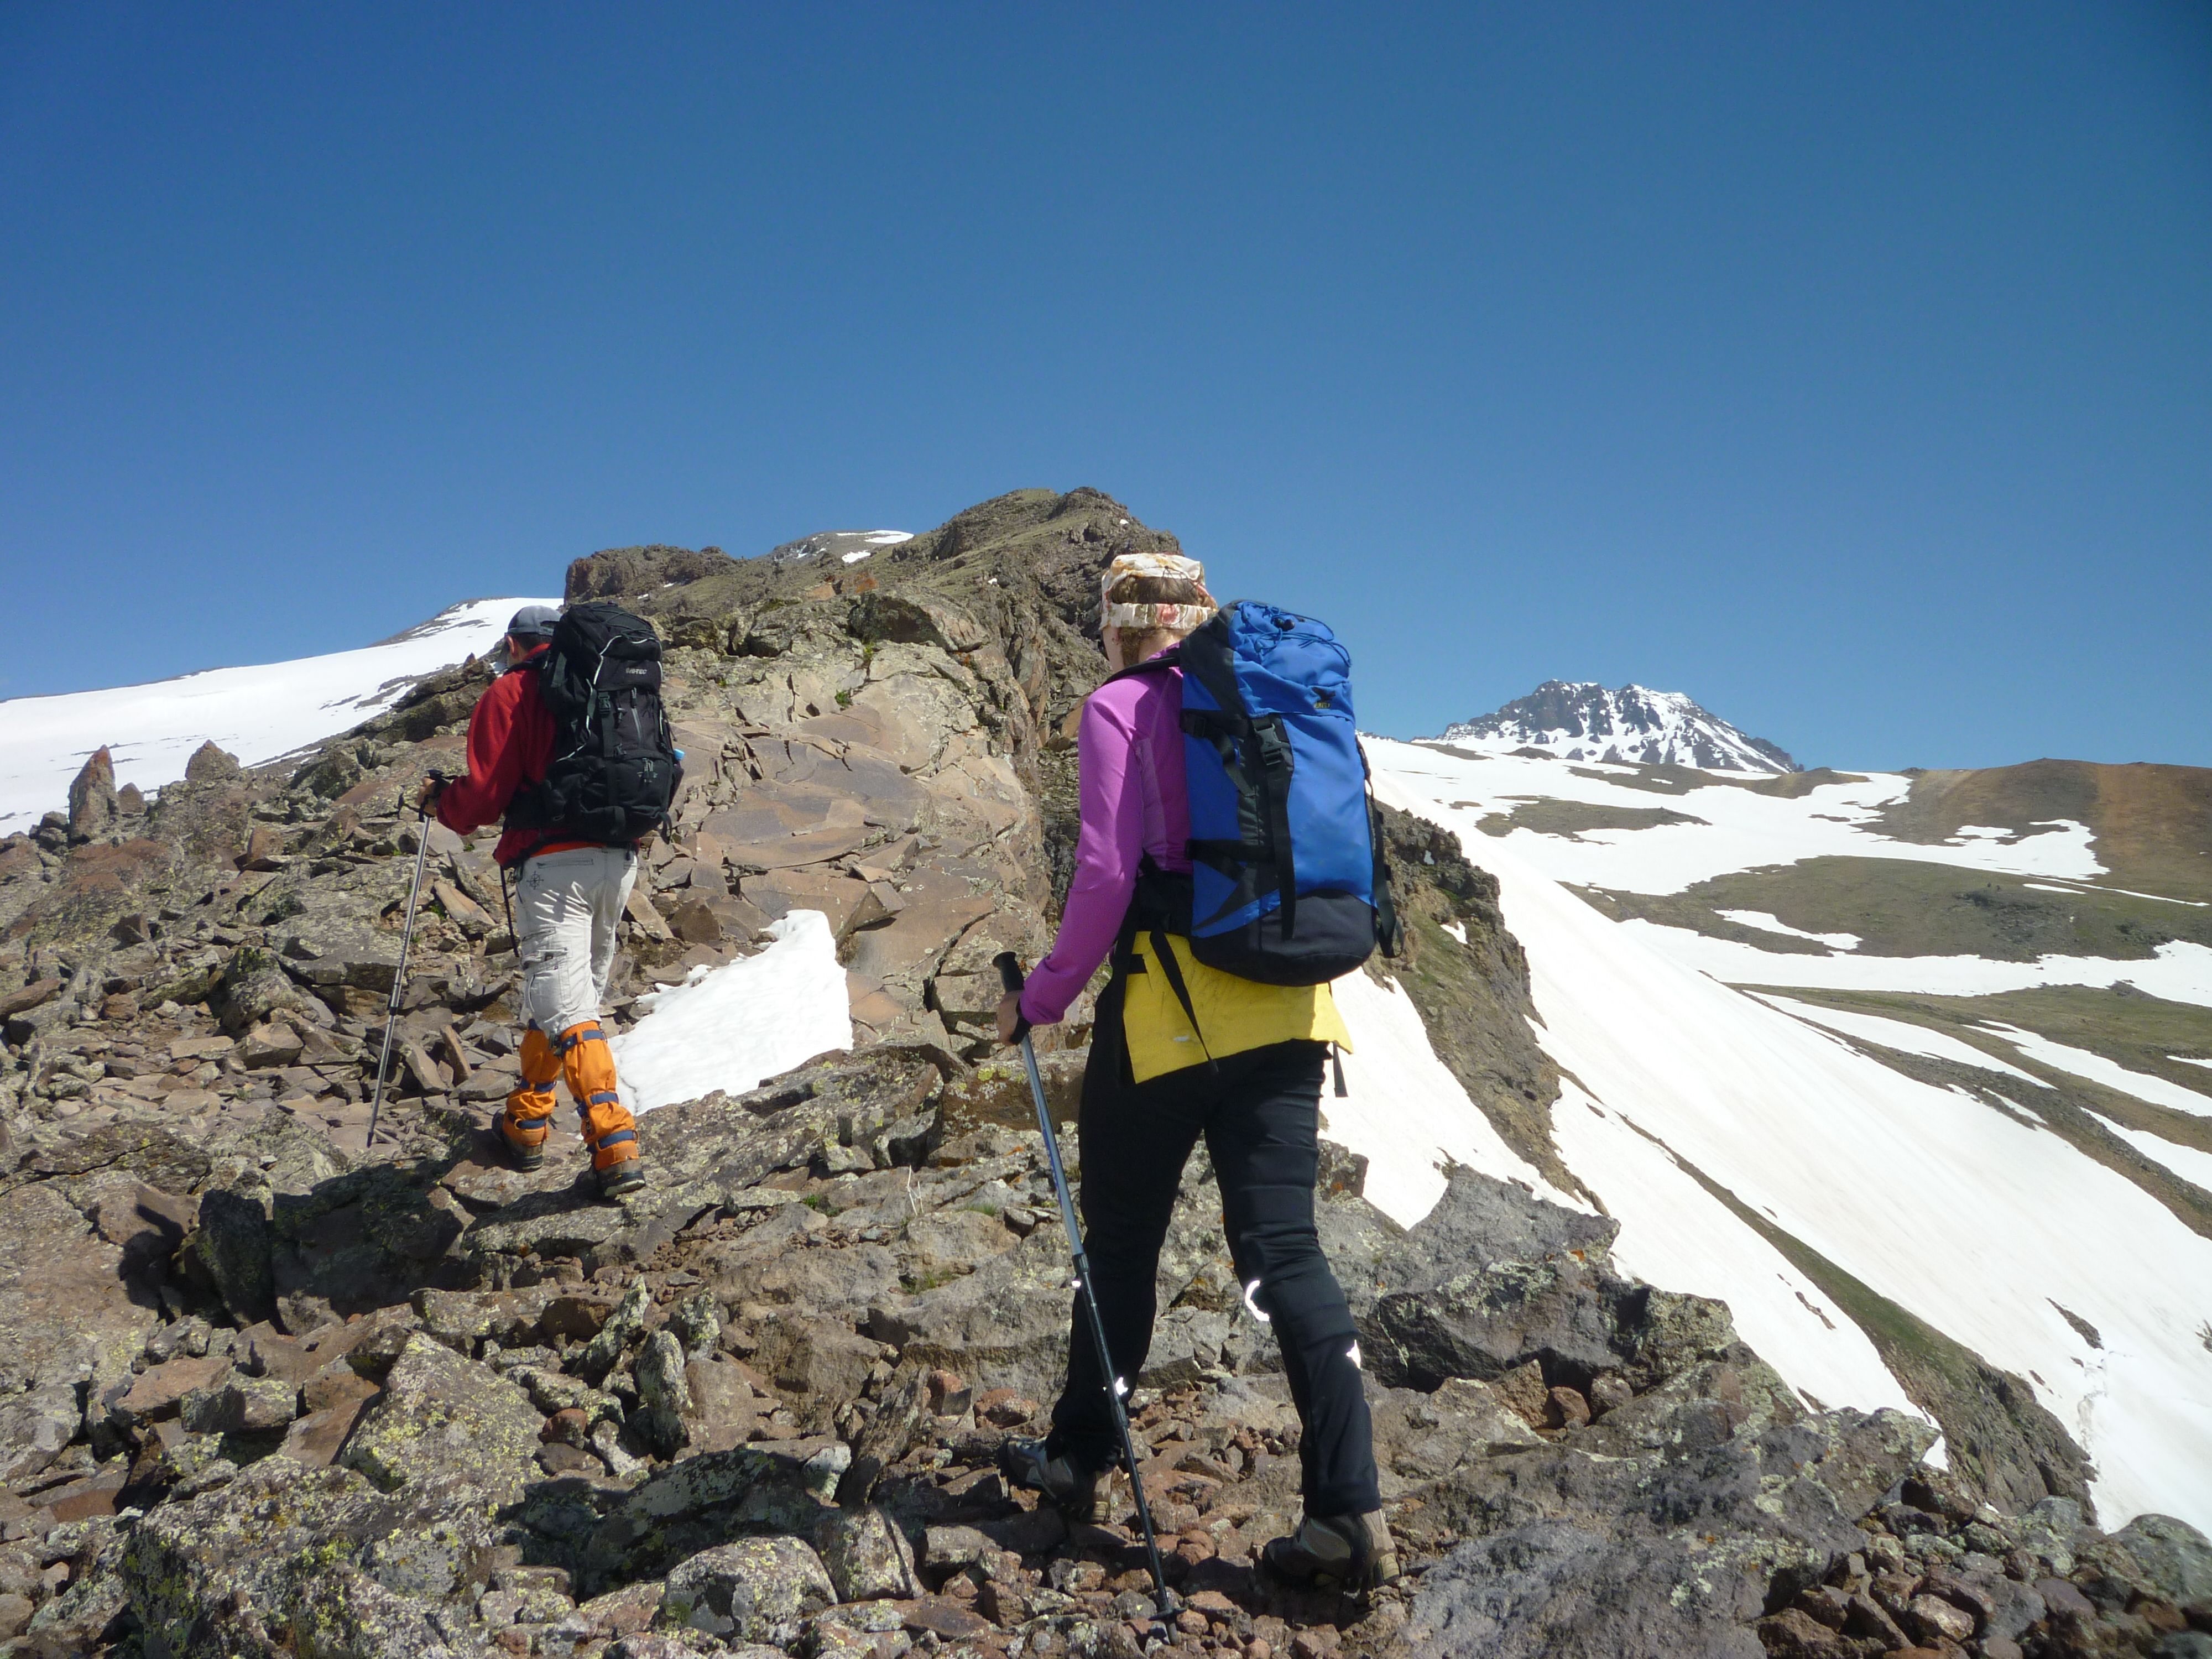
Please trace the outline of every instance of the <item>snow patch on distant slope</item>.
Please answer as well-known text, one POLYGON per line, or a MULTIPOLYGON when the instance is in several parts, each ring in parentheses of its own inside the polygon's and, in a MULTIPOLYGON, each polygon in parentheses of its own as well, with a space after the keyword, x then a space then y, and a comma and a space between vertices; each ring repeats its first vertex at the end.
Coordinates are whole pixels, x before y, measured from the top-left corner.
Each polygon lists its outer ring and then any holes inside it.
POLYGON ((1455 1161, 1500 1179, 1521 1182, 1548 1200, 1587 1211, 1588 1206, 1556 1191, 1504 1141, 1434 1052, 1417 1007, 1394 979, 1384 986, 1360 969, 1334 982, 1333 994, 1354 1043, 1341 1058, 1348 1094, 1340 1097, 1324 1091, 1325 1137, 1370 1159, 1364 1195, 1392 1218, 1408 1227, 1431 1211, 1445 1188, 1442 1164, 1455 1161))
POLYGON ((2187 1088, 2164 1079, 2124 1067, 2102 1055, 2056 1042, 2034 1032, 1999 1022, 1984 1022, 1981 1028, 2003 1038, 2032 1059, 2147 1102, 2199 1116, 2212 1117, 2212 1096, 2187 1088))
MULTIPOLYGON (((1875 774, 1822 784, 1792 799, 1715 779, 1677 794, 1637 787, 1639 775, 1631 768, 1565 766, 1556 761, 1509 756, 1460 757, 1430 745, 1367 738, 1370 756, 1415 779, 1438 800, 1475 810, 1473 817, 1510 817, 1516 806, 1535 798, 1646 812, 1660 806, 1696 820, 1635 829, 1583 829, 1571 837, 1518 826, 1502 840, 1518 856, 1553 880, 1654 896, 1673 894, 1719 875, 1831 856, 1893 859, 2030 877, 2075 878, 2104 873, 2087 826, 2059 819, 2008 842, 1978 836, 1937 845, 1893 839, 1882 830, 1883 811, 1906 799, 1912 781, 1904 775, 1875 774)), ((1498 839, 1479 836, 1468 844, 1473 858, 1498 839)))
MULTIPOLYGON (((1750 1339, 1791 1382, 1836 1406, 1894 1403, 1894 1379, 1870 1375, 1850 1357, 1865 1338, 1832 1310, 1809 1330, 1753 1334, 1751 1310, 1772 1296, 1772 1267, 1735 1243, 1685 1194, 1674 1203, 1653 1197, 1656 1176, 1606 1135, 1641 1132, 1863 1284, 2031 1383, 2098 1464, 2098 1500, 2110 1523, 2151 1510, 2212 1526, 2212 1397, 2199 1331, 2211 1313, 2212 1248, 2154 1198, 2048 1131, 1957 1091, 1924 1085, 1699 970, 1671 947, 1698 936, 1639 922, 1615 923, 1568 890, 1540 859, 1607 853, 1528 832, 1495 840, 1475 830, 1502 769, 1544 766, 1563 782, 1583 782, 1555 763, 1455 758, 1430 748, 1369 740, 1379 796, 1459 832, 1469 855, 1498 878, 1506 922, 1528 952, 1540 1043, 1592 1099, 1565 1096, 1554 1109, 1555 1139, 1567 1164, 1623 1222, 1620 1258, 1660 1280, 1729 1299, 1750 1339), (2051 1305, 2055 1300, 2100 1329, 2106 1349, 2094 1353, 2051 1305), (1942 1194, 1899 1222, 1905 1194, 1942 1194)), ((1765 971, 1729 976, 1781 984, 1784 967, 1895 979, 1926 968, 1912 959, 1784 956, 1735 945, 1730 967, 1756 957, 1765 971)), ((2147 988, 2161 964, 2178 979, 2202 970, 2212 1001, 2212 951, 2168 951, 2154 961, 2096 963, 2147 988)), ((2047 835, 2005 846, 1983 839, 1941 852, 1942 861, 1976 866, 2042 856, 2047 835)), ((1783 803, 1815 841, 1831 835, 1907 852, 1858 828, 1864 805, 1848 823, 1821 823, 1824 799, 1783 803)), ((2050 966, 1961 960, 1979 969, 2033 975, 2050 966)), ((1764 797, 1713 787, 1683 809, 1705 817, 1723 793, 1764 797)), ((1674 834, 1669 827, 1625 833, 1638 842, 1674 834)), ((1771 838, 1743 863, 1774 863, 1771 838)), ((1650 795, 1622 791, 1623 804, 1651 805, 1650 795)))
POLYGON ((897 545, 914 539, 912 532, 892 530, 823 532, 775 547, 765 556, 770 562, 781 564, 821 555, 836 555, 845 565, 858 562, 880 549, 897 545))
POLYGON ((1503 753, 1522 748, 1536 748, 1564 759, 1682 766, 1759 774, 1785 774, 1800 769, 1780 747, 1747 734, 1682 695, 1631 684, 1614 691, 1595 683, 1550 681, 1488 715, 1450 726, 1437 741, 1503 753))
POLYGON ((248 765, 261 764, 349 729, 388 708, 412 680, 496 647, 514 611, 526 604, 559 605, 558 599, 501 598, 459 605, 395 638, 363 648, 267 665, 217 669, 146 684, 0 702, 0 835, 28 828, 45 812, 64 809, 69 783, 94 750, 110 747, 118 784, 133 783, 147 792, 181 777, 190 754, 210 739, 248 765))
POLYGON ((1861 936, 1847 933, 1822 933, 1808 932, 1782 922, 1770 913, 1745 910, 1717 910, 1714 913, 1722 918, 1751 928, 1819 943, 1836 951, 1852 951, 1857 949, 1861 936))
POLYGON ((2212 1194, 2212 1153, 2179 1145, 2159 1136, 2125 1126, 2096 1114, 2092 1114, 2104 1127, 2179 1178, 2212 1194))
POLYGON ((1806 1399, 1825 1407, 1849 1404, 1869 1411, 1884 1407, 1925 1417, 1899 1385, 1863 1332, 1768 1242, 1698 1182, 1629 1115, 1605 1109, 1569 1079, 1554 1109, 1555 1141, 1569 1166, 1600 1195, 1622 1229, 1613 1255, 1620 1268, 1663 1289, 1725 1297, 1740 1334, 1806 1399))
POLYGON ((2168 942, 2147 959, 2048 956, 2032 962, 2006 962, 1972 956, 1823 956, 1765 951, 1751 945, 1635 919, 1619 924, 1647 948, 1685 968, 1729 983, 1856 991, 1884 991, 1951 996, 1980 996, 2046 986, 2105 988, 2124 983, 2167 1000, 2212 1006, 2212 948, 2186 941, 2168 942))
POLYGON ((1839 1011, 1771 994, 1761 994, 1759 1000, 1800 1019, 1848 1036, 1899 1052, 1948 1061, 2010 1076, 2042 1089, 2051 1085, 1957 1038, 1908 1022, 1854 1012, 1839 1011))
POLYGON ((623 1103, 637 1114, 714 1092, 740 1093, 820 1054, 852 1048, 852 1029, 846 979, 827 917, 817 910, 794 910, 769 927, 772 944, 758 954, 714 968, 696 967, 683 982, 638 999, 647 1012, 631 1030, 611 1039, 623 1103))

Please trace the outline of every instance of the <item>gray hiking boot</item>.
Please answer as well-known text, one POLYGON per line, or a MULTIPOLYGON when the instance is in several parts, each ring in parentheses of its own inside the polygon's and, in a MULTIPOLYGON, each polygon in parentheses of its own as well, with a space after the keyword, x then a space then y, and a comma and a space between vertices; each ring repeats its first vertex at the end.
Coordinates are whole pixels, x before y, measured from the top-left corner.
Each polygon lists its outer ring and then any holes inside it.
POLYGON ((619 1198, 637 1191, 646 1185, 647 1178, 641 1159, 633 1157, 596 1171, 601 1197, 608 1199, 619 1198))
POLYGON ((1071 1521, 1103 1524, 1109 1519, 1112 1471, 1096 1471, 1066 1455, 1050 1455, 1043 1441, 1006 1442, 1000 1453, 1001 1471, 1011 1483, 1037 1492, 1071 1521))
POLYGON ((1262 1551, 1262 1566, 1277 1583, 1293 1589, 1336 1589, 1350 1595, 1364 1595, 1398 1577, 1401 1569, 1382 1510, 1366 1514, 1321 1517, 1306 1516, 1295 1533, 1270 1541, 1262 1551))

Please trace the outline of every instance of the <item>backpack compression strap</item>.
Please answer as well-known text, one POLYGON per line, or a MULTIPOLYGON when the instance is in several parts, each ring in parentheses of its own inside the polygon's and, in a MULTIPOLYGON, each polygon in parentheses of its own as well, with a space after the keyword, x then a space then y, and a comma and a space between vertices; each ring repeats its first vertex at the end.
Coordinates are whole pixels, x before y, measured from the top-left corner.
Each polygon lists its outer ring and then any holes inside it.
POLYGON ((1228 619, 1236 608, 1233 605, 1176 647, 1174 654, 1186 673, 1194 678, 1218 707, 1212 710, 1182 709, 1184 732, 1212 744, 1226 773, 1241 794, 1255 798, 1267 840, 1265 844, 1212 840, 1192 842, 1192 855, 1227 873, 1226 865, 1240 863, 1272 874, 1278 896, 1283 938, 1295 938, 1296 870, 1288 812, 1294 757, 1279 716, 1251 719, 1237 684, 1228 642, 1228 619), (1240 748, 1257 769, 1252 771, 1239 761, 1240 748))

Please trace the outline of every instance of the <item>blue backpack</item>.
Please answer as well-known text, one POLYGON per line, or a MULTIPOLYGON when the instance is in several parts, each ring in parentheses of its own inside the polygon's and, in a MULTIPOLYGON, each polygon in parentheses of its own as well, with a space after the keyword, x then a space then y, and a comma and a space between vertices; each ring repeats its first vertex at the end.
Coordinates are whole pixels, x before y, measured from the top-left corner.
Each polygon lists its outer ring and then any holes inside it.
POLYGON ((1400 941, 1352 701, 1349 653, 1324 623, 1257 602, 1232 603, 1176 647, 1128 672, 1180 665, 1193 868, 1188 937, 1197 961, 1247 979, 1285 986, 1321 984, 1356 969, 1380 945, 1395 957, 1400 941))

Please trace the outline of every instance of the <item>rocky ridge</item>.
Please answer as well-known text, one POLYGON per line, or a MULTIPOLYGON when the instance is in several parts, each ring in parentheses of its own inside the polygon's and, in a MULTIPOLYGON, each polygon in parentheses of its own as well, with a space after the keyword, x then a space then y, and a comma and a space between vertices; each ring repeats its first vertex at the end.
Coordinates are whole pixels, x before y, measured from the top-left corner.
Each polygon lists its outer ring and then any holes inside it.
MULTIPOLYGON (((654 1183, 619 1206, 595 1202, 572 1134, 536 1176, 505 1168, 486 1131, 512 1079, 512 965, 489 839, 433 836, 387 1138, 367 1146, 364 1103, 417 832, 399 793, 453 755, 487 665, 453 670, 295 768, 243 771, 212 750, 152 802, 117 792, 95 757, 62 815, 0 846, 0 1650, 31 1653, 404 1655, 1134 1651, 1144 1598, 1125 1494, 1111 1526, 1070 1528, 1000 1481, 999 1443, 1040 1429, 1066 1324, 1065 1256, 1024 1084, 985 1042, 997 949, 1040 949, 1073 839, 1070 715, 1103 671, 1089 628, 1098 568, 1115 550, 1174 545, 1098 493, 1029 491, 848 564, 837 549, 669 575, 670 549, 623 550, 570 591, 624 595, 661 623, 690 777, 629 918, 614 1019, 653 978, 747 953, 785 910, 823 909, 841 939, 860 1045, 761 1085, 653 1112, 641 1131, 654 1183)), ((1389 1510, 1413 1571, 1371 1608, 1279 1593, 1255 1577, 1254 1549, 1297 1515, 1296 1427, 1266 1333, 1244 1312, 1200 1170, 1193 1170, 1162 1263, 1160 1334, 1134 1403, 1147 1479, 1182 1600, 1176 1646, 1258 1659, 1333 1654, 2183 1653, 2212 1620, 2212 1553, 2189 1529, 2149 1517, 2106 1538, 2070 1498, 1986 1492, 1920 1463, 1932 1435, 1917 1419, 1812 1410, 1738 1340, 1723 1304, 1643 1286, 1610 1266, 1611 1224, 1466 1171, 1410 1232, 1365 1203, 1358 1160, 1337 1158, 1322 1203, 1326 1240, 1360 1322, 1389 1510)), ((1397 971, 1440 1032, 1438 1052, 1508 1138, 1540 1164, 1556 1075, 1528 1037, 1526 971, 1486 878, 1428 825, 1393 817, 1388 839, 1413 940, 1397 971)), ((1042 1057, 1060 1115, 1070 1117, 1086 1030, 1079 1017, 1042 1057)))

